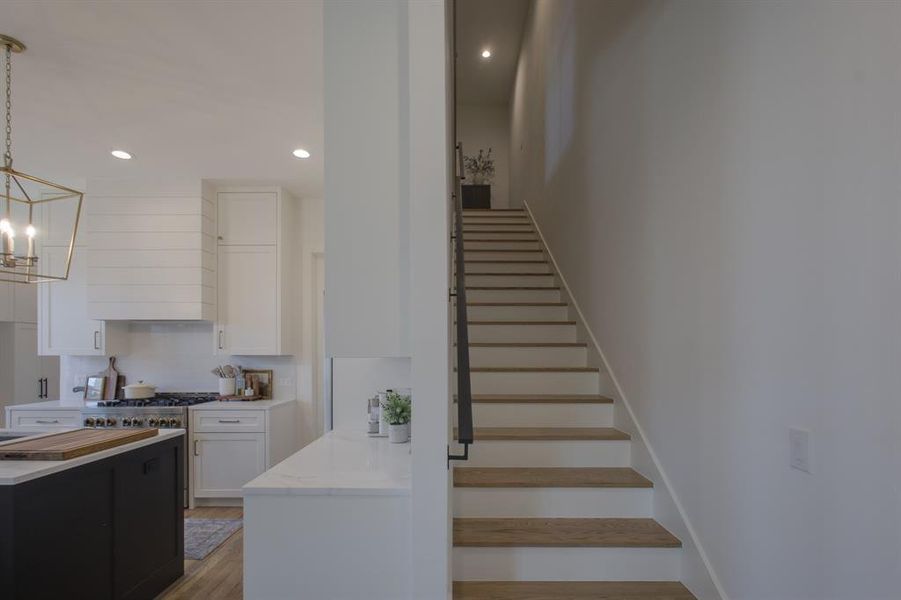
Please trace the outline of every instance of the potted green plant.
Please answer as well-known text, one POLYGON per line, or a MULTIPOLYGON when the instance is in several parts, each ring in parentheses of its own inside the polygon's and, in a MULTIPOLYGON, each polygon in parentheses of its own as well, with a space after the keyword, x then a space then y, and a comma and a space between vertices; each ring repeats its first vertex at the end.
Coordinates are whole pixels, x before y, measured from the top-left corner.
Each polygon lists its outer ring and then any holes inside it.
POLYGON ((408 441, 410 436, 411 404, 411 397, 399 394, 395 392, 389 392, 385 400, 382 405, 382 418, 389 424, 389 441, 392 443, 404 443, 408 441))

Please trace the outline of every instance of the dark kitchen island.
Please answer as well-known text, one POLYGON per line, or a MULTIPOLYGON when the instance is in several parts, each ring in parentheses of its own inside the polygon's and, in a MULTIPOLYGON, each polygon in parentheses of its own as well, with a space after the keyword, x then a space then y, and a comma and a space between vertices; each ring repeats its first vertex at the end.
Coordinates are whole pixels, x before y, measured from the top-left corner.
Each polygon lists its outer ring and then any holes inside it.
POLYGON ((126 600, 152 599, 183 574, 183 524, 184 430, 164 430, 154 437, 66 461, 0 461, 0 597, 21 600, 57 599, 126 600))

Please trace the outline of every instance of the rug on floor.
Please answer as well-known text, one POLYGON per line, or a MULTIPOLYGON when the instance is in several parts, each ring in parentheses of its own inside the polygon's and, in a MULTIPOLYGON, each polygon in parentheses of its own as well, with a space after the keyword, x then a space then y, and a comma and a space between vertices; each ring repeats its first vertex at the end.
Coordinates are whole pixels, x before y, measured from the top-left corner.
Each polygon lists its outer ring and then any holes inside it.
POLYGON ((218 519, 196 518, 184 518, 184 559, 201 560, 212 552, 235 532, 242 527, 242 519, 218 519))

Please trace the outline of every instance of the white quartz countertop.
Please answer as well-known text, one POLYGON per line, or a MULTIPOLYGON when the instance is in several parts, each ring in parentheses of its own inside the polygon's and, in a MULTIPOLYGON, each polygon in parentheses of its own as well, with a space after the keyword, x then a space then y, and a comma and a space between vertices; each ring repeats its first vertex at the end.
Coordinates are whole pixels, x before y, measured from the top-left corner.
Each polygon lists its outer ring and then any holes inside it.
MULTIPOLYGON (((120 446, 64 461, 34 461, 12 460, 0 460, 0 485, 14 485, 66 470, 75 467, 149 445, 163 440, 183 435, 186 432, 182 429, 166 429, 159 431, 157 436, 148 438, 120 446)), ((15 430, 0 430, 0 434, 5 433, 15 433, 15 430)), ((51 433, 58 433, 72 430, 67 429, 54 431, 51 433)))
POLYGON ((80 409, 84 408, 84 402, 81 400, 52 400, 46 401, 22 404, 12 404, 5 407, 11 409, 28 409, 33 410, 37 409, 44 410, 67 410, 80 409))
POLYGON ((235 409, 242 410, 264 410, 285 404, 296 402, 296 399, 275 399, 271 400, 245 401, 221 401, 207 402, 189 407, 191 411, 214 410, 231 410, 235 409))
POLYGON ((362 432, 346 430, 330 432, 289 457, 244 486, 244 496, 259 495, 410 495, 410 487, 411 443, 391 444, 387 438, 373 438, 362 432))

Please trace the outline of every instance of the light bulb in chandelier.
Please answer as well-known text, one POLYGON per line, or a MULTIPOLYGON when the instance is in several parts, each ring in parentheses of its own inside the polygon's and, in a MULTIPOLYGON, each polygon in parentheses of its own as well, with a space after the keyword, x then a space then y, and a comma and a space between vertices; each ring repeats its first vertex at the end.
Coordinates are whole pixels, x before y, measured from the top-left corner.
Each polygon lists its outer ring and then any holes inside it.
POLYGON ((8 219, 4 218, 4 219, 0 220, 0 234, 5 234, 12 230, 10 222, 8 219))
POLYGON ((36 231, 35 227, 31 224, 29 224, 26 228, 25 232, 28 238, 33 239, 36 235, 36 231))

